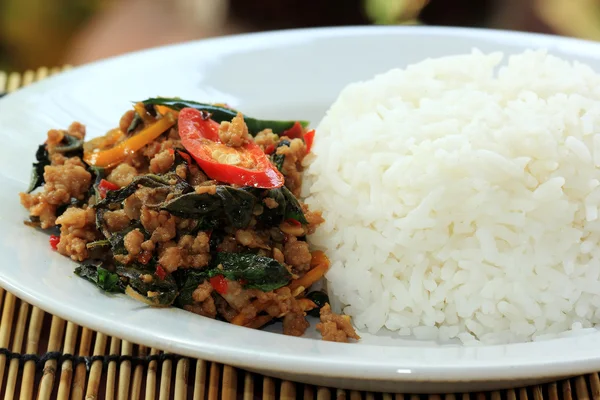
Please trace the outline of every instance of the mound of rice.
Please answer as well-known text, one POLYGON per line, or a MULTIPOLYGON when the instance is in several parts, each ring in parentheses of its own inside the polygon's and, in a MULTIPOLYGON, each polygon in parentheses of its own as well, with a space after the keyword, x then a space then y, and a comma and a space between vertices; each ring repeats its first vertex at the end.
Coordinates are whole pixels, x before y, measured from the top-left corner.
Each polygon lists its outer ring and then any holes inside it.
POLYGON ((320 123, 305 176, 304 196, 311 207, 322 210, 326 222, 310 239, 313 244, 326 250, 333 264, 326 277, 333 306, 353 317, 356 326, 373 334, 384 327, 401 335, 441 341, 500 343, 527 341, 591 327, 600 322, 600 78, 589 66, 565 61, 538 50, 510 56, 505 64, 501 53, 475 53, 429 60, 346 86, 320 123))

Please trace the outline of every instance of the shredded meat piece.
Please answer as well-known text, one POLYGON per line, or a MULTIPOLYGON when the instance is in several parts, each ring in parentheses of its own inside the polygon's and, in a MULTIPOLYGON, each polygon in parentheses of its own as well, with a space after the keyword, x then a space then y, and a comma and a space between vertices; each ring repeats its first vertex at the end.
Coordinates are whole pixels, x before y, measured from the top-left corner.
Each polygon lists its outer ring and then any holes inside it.
POLYGON ((150 172, 156 174, 162 174, 168 172, 172 166, 174 161, 174 157, 169 150, 164 150, 154 156, 150 161, 150 172))
POLYGON ((155 243, 151 240, 145 240, 141 245, 142 250, 145 251, 150 252, 154 251, 155 247, 155 243))
POLYGON ((142 204, 147 205, 156 205, 162 202, 168 197, 169 191, 167 188, 159 188, 141 187, 136 191, 135 196, 140 200, 142 204))
POLYGON ((133 166, 137 170, 139 174, 147 173, 148 169, 148 159, 141 151, 136 151, 127 156, 122 162, 122 164, 127 164, 133 166))
POLYGON ((296 336, 298 337, 303 335, 306 330, 310 325, 303 314, 289 313, 284 316, 283 321, 283 332, 285 335, 296 336))
POLYGON ((271 129, 265 129, 257 134, 254 138, 255 143, 260 146, 264 151, 267 147, 271 145, 275 146, 279 139, 278 135, 273 133, 271 129))
POLYGON ((229 304, 235 310, 239 311, 246 307, 251 303, 251 299, 257 296, 258 292, 257 290, 248 289, 244 289, 240 283, 235 281, 228 281, 227 292, 221 295, 229 304))
POLYGON ((194 302, 194 304, 188 305, 186 310, 194 312, 194 313, 212 318, 215 318, 217 313, 217 308, 214 301, 213 297, 211 295, 213 291, 211 284, 207 281, 205 281, 196 288, 192 294, 192 299, 194 302))
POLYGON ((95 225, 95 214, 94 209, 90 208, 86 209, 71 207, 66 210, 61 216, 57 218, 56 223, 61 225, 60 241, 57 248, 58 252, 63 255, 67 256, 76 261, 83 261, 88 258, 88 251, 86 244, 95 240, 99 237, 95 225))
POLYGON ((218 312, 225 320, 230 321, 238 314, 238 311, 232 308, 226 300, 220 296, 214 296, 214 301, 218 312))
POLYGON ((207 233, 203 232, 199 232, 196 236, 188 235, 183 235, 177 244, 172 241, 165 244, 159 251, 159 262, 167 272, 172 272, 180 268, 201 268, 206 266, 210 261, 209 237, 207 233))
POLYGON ((107 177, 108 181, 122 187, 126 186, 131 183, 133 179, 138 173, 136 168, 130 165, 125 163, 121 163, 112 170, 107 177))
POLYGON ((280 155, 285 155, 285 157, 282 169, 285 176, 285 186, 297 197, 299 197, 301 188, 302 178, 301 173, 303 169, 302 166, 302 161, 306 154, 306 147, 304 143, 301 139, 292 139, 289 146, 282 146, 278 147, 276 153, 280 155))
POLYGON ((207 181, 208 179, 207 177, 202 170, 201 170, 195 165, 191 165, 187 167, 189 171, 188 182, 190 185, 195 186, 199 185, 207 181))
POLYGON ((265 197, 263 200, 263 201, 267 208, 272 209, 274 209, 278 207, 279 205, 279 203, 275 200, 269 197, 265 197))
POLYGON ((141 253, 142 249, 142 244, 144 241, 144 235, 139 229, 135 229, 126 234, 124 238, 124 246, 128 253, 133 256, 136 256, 141 253))
POLYGON ((304 236, 306 232, 303 226, 298 224, 294 224, 287 221, 283 221, 279 226, 279 229, 284 233, 290 236, 299 237, 304 236))
POLYGON ((312 258, 309 248, 308 243, 303 241, 298 241, 294 236, 290 236, 284 246, 283 252, 285 259, 286 263, 293 267, 295 271, 300 272, 307 271, 310 267, 311 258, 312 258))
POLYGON ((135 193, 130 196, 126 198, 123 204, 123 210, 128 217, 133 220, 139 220, 141 215, 141 210, 142 204, 141 200, 137 197, 135 193))
POLYGON ((119 122, 119 129, 124 133, 126 133, 133 120, 135 116, 135 111, 133 110, 129 110, 123 114, 119 122))
POLYGON ((320 323, 316 325, 316 329, 321 332, 323 340, 327 341, 340 342, 347 343, 349 337, 356 340, 360 339, 351 323, 350 317, 345 315, 339 315, 332 312, 329 304, 325 304, 320 311, 320 323))
POLYGON ((111 232, 117 232, 122 230, 126 228, 130 223, 130 219, 127 215, 124 210, 118 210, 114 211, 107 211, 104 215, 104 220, 106 224, 107 229, 111 232))
POLYGON ((64 138, 67 133, 75 138, 80 140, 84 139, 86 131, 85 126, 78 122, 73 122, 69 127, 67 131, 62 130, 52 129, 48 131, 47 136, 46 147, 48 152, 51 156, 55 154, 55 148, 60 145, 64 138))
POLYGON ((185 180, 186 178, 187 180, 187 167, 183 164, 178 164, 174 172, 181 178, 185 180))
POLYGON ((141 213, 140 220, 143 226, 151 235, 151 240, 156 243, 169 241, 176 236, 176 218, 166 211, 155 211, 143 206, 141 209, 141 213))
POLYGON ((203 232, 199 232, 195 237, 191 235, 183 235, 180 239, 178 245, 185 253, 186 257, 184 258, 185 266, 196 268, 200 268, 208 265, 210 258, 209 251, 210 253, 209 242, 210 239, 207 233, 203 232))
POLYGON ((79 200, 83 199, 85 195, 88 191, 91 183, 91 174, 83 167, 80 159, 76 157, 66 160, 63 165, 49 165, 44 168, 44 177, 45 183, 42 197, 45 202, 55 205, 68 204, 71 198, 75 198, 79 200))
POLYGON ((273 253, 272 258, 279 262, 280 263, 284 263, 285 261, 284 255, 280 249, 276 247, 273 248, 273 253))
MULTIPOLYGON (((82 200, 88 192, 91 182, 91 174, 87 172, 81 160, 77 157, 67 158, 62 155, 57 153, 55 156, 51 156, 53 164, 45 167, 44 174, 45 184, 42 192, 32 194, 20 193, 20 200, 22 205, 29 210, 30 216, 39 218, 40 226, 43 230, 55 226, 57 208, 62 205, 69 204, 72 198, 82 200)), ((48 135, 52 137, 52 130, 48 135)))
POLYGON ((196 302, 202 302, 208 298, 211 294, 213 292, 213 288, 209 281, 205 281, 199 285, 194 291, 192 294, 192 299, 196 302))
MULTIPOLYGON (((195 314, 201 315, 204 317, 215 318, 217 315, 217 308, 215 302, 210 293, 206 294, 207 290, 203 286, 206 282, 201 284, 192 294, 192 299, 194 299, 195 303, 182 306, 185 310, 193 312, 195 314), (203 300, 196 300, 200 298, 203 300)), ((209 282, 208 286, 212 289, 209 282)))
POLYGON ((235 237, 230 236, 226 236, 219 245, 218 248, 219 251, 231 253, 239 253, 242 249, 242 248, 238 243, 235 237))
POLYGON ((65 130, 50 129, 47 134, 46 148, 49 154, 52 155, 57 154, 61 153, 54 153, 55 148, 60 145, 65 136, 65 130))
POLYGON ((302 210, 307 221, 307 234, 314 234, 318 226, 322 224, 326 220, 324 220, 320 211, 310 211, 307 205, 303 203, 301 203, 302 210))
POLYGON ((250 136, 242 114, 238 112, 238 114, 233 118, 231 122, 225 121, 222 122, 219 129, 219 137, 222 143, 232 147, 240 147, 251 140, 252 140, 250 136))
POLYGON ((302 309, 288 287, 283 287, 272 292, 259 292, 257 297, 260 302, 268 304, 265 310, 268 314, 274 317, 278 317, 286 315, 288 313, 295 313, 300 314, 304 313, 302 309))
POLYGON ((251 248, 259 248, 267 250, 270 250, 270 246, 267 245, 265 241, 269 239, 264 238, 259 232, 252 230, 248 230, 240 229, 236 231, 235 236, 236 240, 243 246, 251 248))
POLYGON ((78 122, 74 122, 69 126, 68 131, 68 133, 72 136, 80 140, 84 139, 86 133, 86 129, 84 125, 78 122))
POLYGON ((212 195, 216 193, 216 189, 217 189, 216 185, 206 185, 200 184, 202 185, 199 185, 194 188, 196 193, 199 194, 203 194, 207 193, 212 195))
POLYGON ((40 226, 43 229, 47 229, 55 226, 57 206, 48 203, 42 199, 40 194, 35 194, 19 193, 21 203, 29 212, 30 216, 39 218, 40 226))
POLYGON ((181 249, 177 248, 176 242, 170 241, 161 245, 159 249, 159 264, 169 273, 174 272, 177 268, 183 264, 183 255, 181 249))

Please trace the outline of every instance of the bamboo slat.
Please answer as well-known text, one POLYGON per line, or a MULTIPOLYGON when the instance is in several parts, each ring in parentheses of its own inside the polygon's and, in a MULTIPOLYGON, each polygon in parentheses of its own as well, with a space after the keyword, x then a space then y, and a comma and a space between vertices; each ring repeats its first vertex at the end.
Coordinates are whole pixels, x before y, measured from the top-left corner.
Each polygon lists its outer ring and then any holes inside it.
MULTIPOLYGON (((397 400, 526 400, 590 399, 600 400, 600 376, 596 373, 544 385, 493 392, 437 395, 370 393, 312 386, 256 375, 230 366, 185 358, 172 359, 167 357, 133 365, 130 359, 120 361, 110 360, 105 366, 102 360, 96 360, 88 364, 72 357, 93 355, 98 356, 159 356, 159 351, 102 334, 50 315, 0 288, 0 347, 21 354, 56 355, 40 362, 30 359, 21 364, 17 358, 10 359, 0 352, 0 399, 35 399, 39 400, 120 399, 191 399, 195 400, 234 399, 279 399, 356 400, 368 399, 397 400)), ((35 71, 7 74, 0 70, 0 94, 11 92, 53 74, 61 72, 60 68, 41 68, 35 71)))

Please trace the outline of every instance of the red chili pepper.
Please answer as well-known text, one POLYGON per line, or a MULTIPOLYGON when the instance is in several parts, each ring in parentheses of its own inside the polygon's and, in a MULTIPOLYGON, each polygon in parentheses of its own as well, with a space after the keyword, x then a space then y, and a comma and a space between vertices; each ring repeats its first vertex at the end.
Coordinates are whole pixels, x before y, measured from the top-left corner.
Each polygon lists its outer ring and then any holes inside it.
POLYGON ((295 122, 293 126, 289 129, 285 131, 280 135, 282 136, 286 136, 291 139, 297 139, 295 138, 303 139, 304 135, 304 129, 300 123, 299 122, 295 122))
POLYGON ((304 137, 305 142, 307 151, 307 153, 310 153, 313 143, 315 134, 315 130, 313 129, 305 134, 304 137))
POLYGON ((265 148, 265 154, 270 155, 275 151, 275 145, 271 144, 265 148))
POLYGON ((222 275, 216 275, 210 278, 210 283, 211 285, 217 293, 222 294, 226 294, 228 289, 228 283, 224 276, 222 275))
POLYGON ((51 235, 49 239, 49 241, 50 245, 53 250, 57 250, 58 245, 60 241, 60 236, 55 235, 51 235))
POLYGON ((167 274, 163 267, 161 265, 157 265, 155 274, 162 280, 163 280, 166 278, 167 274))
POLYGON ((178 150, 178 153, 187 163, 189 166, 191 163, 191 159, 189 155, 189 154, 186 153, 178 150))
POLYGON ((146 264, 150 261, 152 257, 152 253, 149 252, 144 250, 138 255, 137 260, 139 262, 142 264, 146 264))
POLYGON ((301 226, 302 224, 298 221, 292 218, 289 218, 284 221, 291 225, 297 226, 301 226))
POLYGON ((221 143, 218 133, 219 124, 211 119, 205 119, 200 111, 190 108, 183 108, 179 114, 178 126, 182 144, 203 170, 212 179, 231 184, 268 189, 278 188, 284 185, 284 177, 270 161, 262 150, 255 142, 251 141, 240 147, 234 148, 221 143))
POLYGON ((108 191, 121 189, 120 188, 119 186, 104 179, 102 179, 98 186, 98 190, 100 194, 101 198, 105 198, 108 191))

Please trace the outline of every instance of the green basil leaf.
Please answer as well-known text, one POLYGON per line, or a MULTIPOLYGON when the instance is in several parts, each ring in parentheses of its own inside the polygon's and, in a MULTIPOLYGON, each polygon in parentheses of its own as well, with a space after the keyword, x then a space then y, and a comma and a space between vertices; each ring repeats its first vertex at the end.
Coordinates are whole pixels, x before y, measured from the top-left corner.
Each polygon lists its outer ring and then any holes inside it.
POLYGON ((82 153, 83 149, 83 145, 84 141, 73 136, 68 134, 65 134, 63 139, 60 145, 56 146, 54 149, 55 152, 62 153, 66 155, 75 156, 73 155, 80 155, 71 153, 82 153))
POLYGON ((281 154, 277 154, 277 149, 281 147, 285 146, 289 147, 291 143, 287 140, 281 140, 277 145, 274 152, 271 157, 271 161, 282 174, 283 172, 283 166, 285 159, 285 155, 281 154))
POLYGON ((141 176, 135 177, 130 184, 120 189, 108 191, 105 198, 96 203, 95 207, 98 208, 106 207, 112 204, 123 202, 126 198, 135 193, 139 186, 154 188, 163 187, 168 187, 169 185, 168 181, 163 177, 151 174, 147 174, 141 176))
POLYGON ((167 211, 173 215, 183 218, 199 219, 221 211, 221 200, 218 196, 205 193, 201 194, 195 193, 191 193, 185 194, 163 203, 160 208, 167 211))
POLYGON ((236 228, 246 228, 250 223, 253 213, 256 198, 251 194, 245 191, 228 186, 217 186, 216 194, 221 198, 222 203, 222 207, 227 218, 231 225, 236 228))
MULTIPOLYGON (((230 121, 237 115, 237 111, 232 109, 216 105, 175 98, 170 98, 158 97, 148 99, 142 102, 145 105, 162 105, 178 111, 187 107, 196 109, 201 111, 205 111, 211 114, 211 118, 217 122, 230 121)), ((281 133, 293 127, 296 121, 264 120, 254 118, 244 115, 244 119, 249 131, 253 136, 265 129, 271 129, 275 133, 281 133)), ((307 127, 310 122, 304 121, 298 121, 303 127, 307 127)))
MULTIPOLYGON (((30 193, 45 183, 43 175, 45 166, 51 165, 48 152, 45 144, 39 145, 35 155, 36 161, 33 163, 29 187, 28 186, 27 193, 30 193)), ((63 153, 66 157, 82 156, 83 152, 83 140, 78 139, 71 135, 65 134, 61 144, 54 148, 54 152, 63 153)))
POLYGON ((126 278, 127 284, 133 288, 137 292, 141 295, 150 299, 155 303, 162 306, 169 306, 174 302, 179 292, 175 279, 171 275, 167 275, 163 280, 155 274, 155 269, 135 264, 131 264, 126 266, 122 265, 117 265, 116 271, 119 276, 126 278), (149 275, 153 278, 149 281, 143 278, 144 275, 149 275), (148 297, 148 292, 152 292, 157 293, 156 296, 148 297))
POLYGON ((237 228, 244 228, 248 226, 252 217, 253 208, 256 201, 255 197, 246 191, 228 186, 217 186, 215 194, 204 193, 200 194, 194 192, 185 194, 165 202, 159 207, 178 217, 202 220, 202 226, 208 229, 213 228, 218 224, 220 220, 226 219, 228 223, 237 228))
POLYGON ((288 284, 292 277, 291 274, 284 265, 271 258, 248 253, 217 253, 211 264, 214 267, 207 271, 209 278, 218 275, 222 275, 231 280, 244 280, 246 288, 255 289, 267 292, 280 288, 288 284))
POLYGON ((102 263, 98 261, 90 261, 92 262, 83 263, 75 269, 75 274, 89 281, 94 284, 100 289, 106 292, 117 293, 125 292, 121 281, 117 274, 102 267, 102 263))
POLYGON ((198 287, 202 283, 208 278, 208 274, 204 271, 193 269, 180 269, 174 273, 177 284, 179 288, 179 294, 175 302, 180 307, 194 303, 192 296, 193 293, 198 287))
POLYGON ((281 188, 269 190, 268 189, 266 197, 270 198, 277 202, 278 206, 275 208, 271 209, 265 206, 263 208, 263 212, 257 219, 261 224, 267 227, 279 226, 286 218, 286 212, 287 202, 286 197, 283 192, 281 188))
POLYGON ((121 231, 111 234, 108 240, 111 246, 112 253, 115 255, 120 254, 127 254, 127 250, 125 249, 124 240, 125 236, 133 230, 138 229, 143 233, 145 238, 148 239, 150 235, 146 232, 142 225, 140 221, 133 222, 126 228, 121 231))
POLYGON ((290 218, 295 220, 303 224, 307 224, 308 223, 305 217, 302 209, 298 201, 295 196, 291 193, 287 187, 284 186, 280 188, 282 192, 286 199, 286 208, 285 217, 286 219, 290 218))
POLYGON ((141 125, 143 121, 139 114, 136 112, 126 132, 128 135, 130 134, 137 129, 137 127, 141 125))
POLYGON ((105 169, 101 167, 96 167, 92 166, 87 169, 93 174, 94 178, 95 176, 94 182, 91 189, 92 193, 89 195, 94 194, 95 198, 97 203, 101 200, 101 196, 98 187, 101 182, 105 177, 105 169))
POLYGON ((321 291, 314 291, 307 294, 306 297, 307 298, 315 303, 318 307, 314 309, 309 311, 308 310, 308 314, 315 317, 319 317, 320 313, 320 309, 326 304, 329 303, 329 297, 325 292, 321 291))
POLYGON ((27 189, 27 193, 30 193, 45 183, 43 175, 45 166, 50 165, 49 156, 45 144, 41 144, 38 148, 35 155, 36 161, 33 165, 31 175, 29 188, 27 189))

